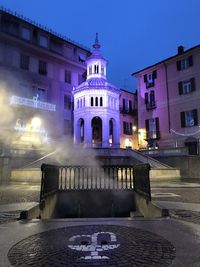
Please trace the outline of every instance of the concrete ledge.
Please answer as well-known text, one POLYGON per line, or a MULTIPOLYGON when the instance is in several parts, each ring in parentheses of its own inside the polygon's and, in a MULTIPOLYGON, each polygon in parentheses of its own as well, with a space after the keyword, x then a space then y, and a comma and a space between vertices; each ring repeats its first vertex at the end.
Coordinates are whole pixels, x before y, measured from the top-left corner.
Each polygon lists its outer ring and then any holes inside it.
POLYGON ((162 208, 156 205, 150 201, 146 199, 141 195, 135 192, 134 198, 135 196, 135 202, 136 208, 144 217, 149 218, 156 218, 165 217, 169 216, 169 212, 168 209, 162 208))
POLYGON ((50 195, 44 200, 38 204, 27 210, 22 211, 20 214, 20 219, 48 219, 53 217, 53 215, 57 201, 57 193, 54 193, 50 195))
POLYGON ((170 180, 179 180, 181 179, 180 170, 176 169, 151 169, 150 172, 150 179, 151 181, 170 180))
POLYGON ((11 177, 10 181, 13 182, 25 182, 29 183, 40 184, 41 180, 41 172, 40 168, 28 168, 24 169, 15 169, 11 171, 11 177))

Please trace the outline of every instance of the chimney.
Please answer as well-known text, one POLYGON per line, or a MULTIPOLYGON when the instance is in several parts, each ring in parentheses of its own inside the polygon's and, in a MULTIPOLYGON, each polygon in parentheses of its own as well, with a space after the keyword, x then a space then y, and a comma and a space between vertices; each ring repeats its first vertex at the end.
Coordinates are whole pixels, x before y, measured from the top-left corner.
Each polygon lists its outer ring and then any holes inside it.
POLYGON ((180 54, 184 53, 184 48, 181 44, 179 47, 178 45, 178 54, 180 54))

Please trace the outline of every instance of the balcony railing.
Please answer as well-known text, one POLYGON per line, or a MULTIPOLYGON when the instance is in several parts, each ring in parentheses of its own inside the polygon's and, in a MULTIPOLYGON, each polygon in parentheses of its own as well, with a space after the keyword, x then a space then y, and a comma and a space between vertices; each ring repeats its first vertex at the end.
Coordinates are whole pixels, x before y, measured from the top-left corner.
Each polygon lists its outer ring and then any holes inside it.
POLYGON ((122 107, 120 107, 120 113, 134 116, 137 115, 137 109, 125 109, 122 107))
POLYGON ((160 131, 148 131, 150 132, 146 132, 146 140, 148 140, 152 139, 153 140, 160 139, 160 131))
POLYGON ((146 104, 146 109, 149 110, 155 109, 157 106, 155 100, 154 102, 150 102, 146 104))

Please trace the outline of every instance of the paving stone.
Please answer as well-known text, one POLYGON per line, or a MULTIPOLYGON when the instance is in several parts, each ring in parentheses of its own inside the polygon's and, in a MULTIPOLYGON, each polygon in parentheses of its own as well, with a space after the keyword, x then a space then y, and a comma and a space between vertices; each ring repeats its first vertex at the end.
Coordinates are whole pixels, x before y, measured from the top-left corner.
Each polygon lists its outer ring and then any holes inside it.
POLYGON ((174 218, 181 220, 198 224, 200 224, 200 212, 195 211, 183 210, 170 210, 171 217, 174 218))
POLYGON ((58 267, 62 266, 75 267, 130 267, 138 266, 143 267, 147 266, 158 267, 165 267, 172 263, 172 262, 175 257, 175 249, 169 241, 160 236, 147 231, 136 228, 112 225, 90 225, 88 226, 77 226, 61 228, 44 232, 34 235, 22 240, 11 248, 8 254, 8 258, 12 266, 16 267, 17 266, 51 266, 58 267))

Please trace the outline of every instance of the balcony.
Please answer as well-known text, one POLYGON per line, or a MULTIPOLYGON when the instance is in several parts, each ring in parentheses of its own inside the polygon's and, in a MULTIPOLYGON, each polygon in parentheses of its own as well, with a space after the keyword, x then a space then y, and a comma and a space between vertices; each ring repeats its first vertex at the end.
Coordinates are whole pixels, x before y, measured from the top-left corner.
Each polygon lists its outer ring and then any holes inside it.
POLYGON ((155 101, 151 102, 150 102, 146 104, 146 109, 149 110, 155 109, 157 106, 155 101))
POLYGON ((125 114, 133 116, 136 116, 137 114, 137 109, 125 109, 122 107, 120 107, 120 112, 121 114, 125 114))
POLYGON ((154 81, 147 81, 146 83, 146 87, 147 89, 153 87, 154 87, 155 84, 154 81))
POLYGON ((150 131, 146 132, 146 140, 156 140, 160 139, 160 131, 150 131))

